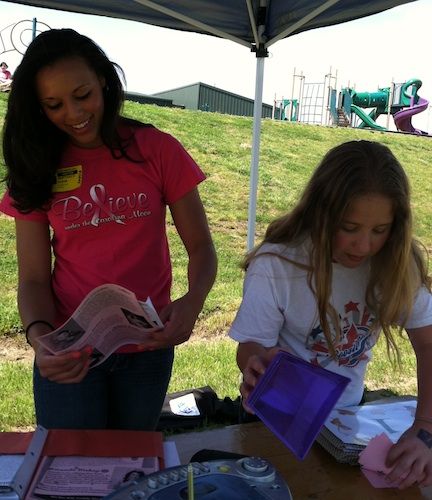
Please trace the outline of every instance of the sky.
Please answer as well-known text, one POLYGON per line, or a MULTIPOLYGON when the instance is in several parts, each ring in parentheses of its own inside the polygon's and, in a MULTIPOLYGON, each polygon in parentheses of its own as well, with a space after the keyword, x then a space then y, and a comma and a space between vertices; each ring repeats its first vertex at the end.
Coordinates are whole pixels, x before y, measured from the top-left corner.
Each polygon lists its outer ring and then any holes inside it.
MULTIPOLYGON (((292 75, 303 75, 305 83, 321 83, 331 73, 333 86, 338 90, 349 85, 359 92, 373 92, 382 87, 389 87, 392 81, 400 83, 416 77, 424 83, 417 93, 431 102, 429 109, 412 118, 413 125, 432 134, 432 38, 431 34, 432 0, 418 0, 373 16, 335 26, 313 30, 282 40, 270 47, 270 56, 265 60, 263 101, 270 104, 276 99, 297 97, 299 78, 292 75)), ((255 86, 256 58, 246 47, 211 36, 180 32, 130 21, 25 6, 0 0, 0 27, 3 43, 8 45, 5 27, 27 19, 29 31, 22 36, 22 47, 31 39, 31 22, 33 18, 54 28, 69 27, 92 38, 105 50, 110 59, 121 65, 126 74, 127 90, 148 94, 201 82, 250 98, 254 98, 255 86)), ((20 54, 9 52, 0 56, 13 71, 21 59, 20 54)))

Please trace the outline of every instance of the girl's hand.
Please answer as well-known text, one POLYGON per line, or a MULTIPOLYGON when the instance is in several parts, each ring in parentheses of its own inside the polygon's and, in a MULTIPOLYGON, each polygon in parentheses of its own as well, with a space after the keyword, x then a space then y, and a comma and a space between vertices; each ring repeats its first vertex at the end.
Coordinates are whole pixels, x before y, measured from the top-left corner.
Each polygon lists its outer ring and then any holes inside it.
POLYGON ((153 350, 178 345, 187 341, 191 335, 196 321, 203 304, 201 300, 197 300, 187 294, 182 297, 174 301, 165 307, 161 312, 159 316, 164 324, 164 328, 160 330, 150 333, 147 340, 139 346, 143 350, 153 350))
POLYGON ((242 381, 240 385, 240 391, 242 398, 242 403, 245 410, 250 413, 254 413, 247 405, 248 398, 258 382, 259 378, 263 375, 267 367, 280 348, 276 347, 266 351, 265 355, 254 354, 249 357, 245 367, 244 366, 242 381))
POLYGON ((40 345, 35 348, 35 362, 39 369, 41 376, 53 382, 62 383, 80 383, 87 373, 90 365, 92 348, 88 346, 80 351, 75 351, 60 355, 54 355, 40 345))
POLYGON ((393 470, 386 476, 390 482, 399 482, 398 488, 403 489, 416 484, 420 487, 423 487, 432 485, 432 432, 431 425, 423 422, 415 422, 411 428, 406 431, 395 445, 393 445, 388 454, 385 464, 393 470))

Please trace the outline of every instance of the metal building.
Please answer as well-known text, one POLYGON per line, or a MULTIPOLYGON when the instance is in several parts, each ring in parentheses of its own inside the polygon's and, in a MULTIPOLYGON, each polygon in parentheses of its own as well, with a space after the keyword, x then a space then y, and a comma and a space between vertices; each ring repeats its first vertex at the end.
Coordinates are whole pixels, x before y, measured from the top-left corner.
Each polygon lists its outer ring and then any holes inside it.
MULTIPOLYGON (((247 98, 200 82, 170 90, 155 93, 151 96, 172 100, 173 104, 179 106, 183 106, 187 109, 199 110, 227 114, 243 116, 253 116, 253 109, 254 103, 253 99, 247 98)), ((262 118, 272 118, 273 106, 263 103, 262 108, 262 118)))
POLYGON ((133 92, 125 91, 125 100, 126 100, 143 104, 153 104, 164 107, 175 107, 171 99, 165 99, 149 95, 133 92))

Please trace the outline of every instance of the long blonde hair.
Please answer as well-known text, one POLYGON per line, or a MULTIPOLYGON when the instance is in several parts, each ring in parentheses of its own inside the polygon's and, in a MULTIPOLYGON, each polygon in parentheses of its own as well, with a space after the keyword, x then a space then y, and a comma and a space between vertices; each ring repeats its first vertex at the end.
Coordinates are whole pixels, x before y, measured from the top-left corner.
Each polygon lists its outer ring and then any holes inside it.
POLYGON ((427 274, 427 266, 420 244, 413 239, 409 181, 404 170, 389 148, 379 143, 362 140, 344 143, 332 149, 326 154, 308 182, 298 203, 291 212, 273 221, 268 227, 263 241, 247 254, 242 266, 246 270, 251 260, 260 256, 259 250, 264 243, 277 243, 292 244, 307 237, 311 238, 312 248, 308 269, 308 283, 316 297, 320 322, 331 354, 336 357, 335 344, 340 339, 340 326, 336 312, 330 303, 332 276, 332 243, 334 235, 339 228, 349 204, 357 197, 373 193, 388 197, 393 203, 394 218, 389 238, 379 253, 371 258, 370 277, 366 292, 366 303, 375 316, 375 328, 381 327, 385 335, 388 352, 399 359, 399 352, 390 328, 401 324, 400 332, 412 309, 416 291, 423 284, 430 289, 431 281, 427 274), (335 328, 336 338, 332 336, 328 317, 335 328))

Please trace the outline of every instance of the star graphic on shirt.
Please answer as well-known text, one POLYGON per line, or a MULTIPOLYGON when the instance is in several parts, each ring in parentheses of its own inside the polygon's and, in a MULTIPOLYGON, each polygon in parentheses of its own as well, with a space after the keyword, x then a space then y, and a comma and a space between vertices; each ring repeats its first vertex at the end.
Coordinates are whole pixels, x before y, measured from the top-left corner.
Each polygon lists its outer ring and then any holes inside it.
POLYGON ((352 301, 345 305, 345 312, 347 313, 351 311, 355 311, 358 312, 359 310, 357 306, 360 304, 352 301))

